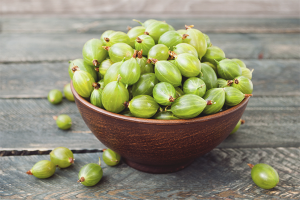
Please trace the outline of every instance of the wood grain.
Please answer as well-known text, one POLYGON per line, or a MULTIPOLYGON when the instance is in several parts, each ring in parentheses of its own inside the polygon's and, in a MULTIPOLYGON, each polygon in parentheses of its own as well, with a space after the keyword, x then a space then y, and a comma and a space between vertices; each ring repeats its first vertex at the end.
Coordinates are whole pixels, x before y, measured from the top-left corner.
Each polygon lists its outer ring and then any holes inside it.
POLYGON ((38 161, 50 158, 48 155, 23 156, 19 157, 14 156, 0 157, 0 198, 7 199, 21 198, 48 199, 73 199, 77 198, 118 199, 215 199, 251 199, 255 198, 264 199, 300 199, 300 173, 299 168, 300 148, 269 148, 235 149, 229 148, 227 149, 215 149, 209 153, 197 159, 194 163, 184 170, 175 173, 158 175, 149 174, 137 171, 129 167, 123 163, 115 167, 108 167, 102 162, 103 173, 104 175, 101 181, 93 187, 85 187, 76 182, 78 178, 78 173, 81 167, 88 163, 97 163, 99 155, 101 158, 103 153, 75 154, 75 164, 66 169, 57 169, 55 175, 48 179, 38 179, 32 176, 28 176, 25 172, 31 168, 38 161), (280 180, 279 184, 273 189, 269 190, 264 190, 256 186, 253 182, 250 175, 251 171, 247 164, 248 163, 256 164, 260 162, 269 164, 275 168, 279 174, 280 180))
POLYGON ((84 16, 112 16, 116 17, 133 16, 144 16, 151 17, 159 15, 176 17, 181 16, 181 17, 192 16, 196 17, 205 16, 217 16, 238 17, 245 16, 258 17, 299 17, 299 1, 295 0, 290 0, 283 3, 279 0, 245 0, 241 1, 229 0, 218 0, 220 1, 206 0, 201 1, 193 0, 188 1, 180 0, 169 0, 161 1, 157 0, 147 1, 129 0, 131 1, 122 0, 112 3, 111 1, 101 0, 102 1, 88 0, 83 2, 79 0, 64 0, 66 1, 52 0, 47 2, 40 0, 29 0, 25 1, 19 0, 2 0, 1 3, 2 4, 0 12, 6 15, 10 14, 37 15, 84 16))
MULTIPOLYGON (((97 140, 84 123, 79 113, 75 103, 64 100, 60 105, 52 105, 45 99, 0 99, 0 134, 2 139, 0 141, 0 150, 48 150, 57 146, 66 146, 73 149, 100 149, 105 147, 97 140), (73 125, 70 130, 64 131, 57 128, 55 122, 51 117, 59 114, 66 114, 70 115, 73 121, 73 125)), ((300 97, 265 97, 261 98, 253 97, 250 101, 242 118, 246 120, 245 124, 241 126, 237 133, 228 137, 219 147, 229 148, 238 147, 287 147, 292 146, 297 148, 300 144, 300 137, 299 133, 300 123, 299 119, 300 105, 300 97)))

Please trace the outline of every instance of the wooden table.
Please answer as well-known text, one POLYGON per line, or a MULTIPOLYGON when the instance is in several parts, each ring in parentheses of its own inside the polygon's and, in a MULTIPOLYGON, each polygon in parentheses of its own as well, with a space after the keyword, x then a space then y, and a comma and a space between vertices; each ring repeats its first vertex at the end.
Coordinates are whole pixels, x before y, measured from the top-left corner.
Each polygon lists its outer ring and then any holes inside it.
POLYGON ((166 20, 177 29, 183 28, 185 24, 192 24, 209 35, 213 44, 223 49, 227 58, 242 58, 250 69, 255 69, 253 75, 254 93, 243 116, 246 122, 237 133, 229 137, 215 149, 206 155, 197 159, 191 166, 179 172, 161 175, 149 174, 132 169, 123 163, 116 167, 107 167, 103 161, 104 178, 95 187, 86 187, 76 182, 79 169, 87 163, 96 162, 105 146, 98 141, 84 123, 74 103, 64 99, 60 105, 51 105, 46 99, 48 91, 55 88, 61 89, 70 80, 67 72, 68 60, 80 58, 82 46, 88 39, 99 38, 102 32, 108 29, 126 31, 126 27, 138 25, 128 19, 81 18, 67 17, 63 18, 47 17, 1 17, 0 22, 0 137, 0 198, 8 199, 21 198, 55 199, 60 198, 70 199, 79 198, 124 199, 221 199, 247 199, 252 198, 273 199, 300 199, 300 193, 300 54, 300 24, 299 19, 172 19, 166 20), (40 180, 25 173, 39 160, 50 159, 48 154, 54 147, 63 146, 70 148, 75 154, 76 162, 71 167, 63 170, 57 169, 54 176, 45 180, 40 180), (256 164, 261 162, 270 164, 278 171, 280 178, 278 186, 270 190, 262 190, 252 182, 248 163, 256 164), (70 130, 64 131, 57 128, 52 116, 64 113, 70 115, 74 123, 70 130))

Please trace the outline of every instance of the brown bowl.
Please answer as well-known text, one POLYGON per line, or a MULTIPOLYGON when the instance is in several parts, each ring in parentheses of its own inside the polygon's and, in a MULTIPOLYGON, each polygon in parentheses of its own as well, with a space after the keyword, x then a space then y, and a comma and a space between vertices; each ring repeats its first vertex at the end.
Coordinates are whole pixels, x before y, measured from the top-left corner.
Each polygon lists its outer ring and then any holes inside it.
POLYGON ((220 144, 228 136, 240 119, 249 101, 249 97, 247 97, 238 105, 227 110, 212 115, 196 118, 186 120, 182 119, 178 120, 163 120, 147 119, 131 117, 113 113, 97 107, 93 105, 83 98, 78 95, 71 82, 71 89, 75 99, 76 104, 83 119, 92 132, 104 145, 120 154, 126 163, 130 166, 138 170, 151 173, 168 173, 180 170, 192 163, 195 159, 207 153, 220 144))

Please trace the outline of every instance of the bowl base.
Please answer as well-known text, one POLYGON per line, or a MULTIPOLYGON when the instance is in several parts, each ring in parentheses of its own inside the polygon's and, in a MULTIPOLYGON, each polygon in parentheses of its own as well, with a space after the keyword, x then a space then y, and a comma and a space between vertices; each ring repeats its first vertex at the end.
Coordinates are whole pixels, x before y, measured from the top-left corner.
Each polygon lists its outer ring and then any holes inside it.
POLYGON ((190 164, 194 162, 194 158, 193 160, 186 161, 188 162, 178 164, 170 165, 149 165, 137 163, 124 158, 123 157, 123 161, 129 166, 140 171, 155 174, 159 174, 172 173, 183 169, 190 165, 190 164))

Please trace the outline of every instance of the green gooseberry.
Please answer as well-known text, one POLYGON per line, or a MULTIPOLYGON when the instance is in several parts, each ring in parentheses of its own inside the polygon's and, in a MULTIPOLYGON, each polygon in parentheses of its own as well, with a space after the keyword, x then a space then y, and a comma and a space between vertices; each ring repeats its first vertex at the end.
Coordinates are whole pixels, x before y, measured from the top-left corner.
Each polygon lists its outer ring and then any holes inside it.
POLYGON ((216 46, 210 46, 212 47, 208 47, 206 52, 204 56, 202 57, 201 61, 204 62, 208 62, 214 64, 212 65, 217 65, 216 61, 220 61, 226 58, 224 53, 223 50, 216 46))
POLYGON ((208 35, 207 35, 203 33, 203 34, 205 37, 207 45, 207 48, 212 46, 211 41, 208 35))
POLYGON ((88 65, 87 64, 83 59, 76 59, 68 62, 71 64, 69 64, 69 68, 68 69, 69 75, 72 81, 74 73, 72 69, 74 68, 72 67, 78 67, 81 71, 85 71, 87 72, 96 80, 98 77, 94 67, 92 67, 88 65))
POLYGON ((176 61, 174 60, 168 60, 168 62, 169 62, 176 66, 176 61))
POLYGON ((98 85, 99 84, 101 89, 104 89, 104 79, 100 79, 102 80, 98 81, 98 85))
POLYGON ((217 79, 218 87, 218 88, 222 88, 232 86, 230 85, 234 82, 232 80, 228 80, 228 81, 224 79, 220 78, 217 79))
POLYGON ((47 97, 49 102, 53 104, 59 104, 62 100, 63 96, 61 91, 57 89, 53 89, 49 92, 47 97))
POLYGON ((117 153, 113 151, 110 149, 104 149, 103 152, 103 161, 109 166, 113 166, 117 165, 120 161, 121 160, 121 156, 117 153))
POLYGON ((32 167, 32 169, 26 172, 29 175, 33 175, 38 178, 40 178, 42 179, 51 177, 55 172, 56 168, 55 164, 48 160, 42 160, 38 162, 32 167))
POLYGON ((133 57, 130 59, 123 62, 119 70, 119 73, 121 78, 121 82, 124 83, 128 88, 128 85, 132 85, 138 81, 140 77, 141 72, 140 71, 140 67, 136 59, 136 52, 135 52, 133 57))
POLYGON ((108 111, 115 113, 118 113, 124 110, 125 109, 124 102, 127 102, 129 99, 129 93, 127 89, 123 83, 121 82, 120 81, 120 76, 117 81, 115 81, 108 83, 105 87, 102 92, 102 104, 104 108, 108 111))
POLYGON ((253 68, 250 72, 250 69, 243 67, 240 69, 242 70, 242 74, 241 75, 245 77, 246 77, 251 80, 252 78, 252 74, 254 70, 253 68))
POLYGON ((171 111, 161 111, 159 112, 153 116, 154 119, 163 120, 175 120, 180 119, 174 115, 171 111))
POLYGON ((148 55, 148 59, 157 59, 158 61, 167 60, 169 57, 169 50, 167 46, 163 44, 158 44, 154 46, 149 50, 148 55))
POLYGON ((111 46, 117 43, 125 43, 129 45, 130 45, 130 40, 129 36, 125 33, 120 31, 116 31, 110 34, 106 37, 103 38, 105 42, 103 43, 105 44, 101 46, 111 46))
POLYGON ((155 42, 151 36, 147 35, 141 35, 137 37, 135 41, 135 49, 139 51, 143 50, 142 51, 142 55, 147 56, 150 49, 154 46, 155 46, 155 42))
POLYGON ((239 104, 245 97, 252 96, 252 94, 244 94, 239 90, 233 87, 226 87, 224 88, 225 94, 225 105, 230 106, 234 106, 239 104))
POLYGON ((212 63, 208 62, 203 62, 203 63, 208 65, 209 66, 215 71, 216 75, 218 75, 217 72, 217 65, 213 65, 212 63))
POLYGON ((136 59, 140 67, 141 75, 147 73, 152 73, 154 72, 154 68, 151 62, 149 62, 151 63, 147 62, 147 58, 146 58, 142 56, 143 52, 142 48, 141 51, 138 52, 138 57, 136 59))
POLYGON ((75 159, 72 151, 65 147, 58 147, 54 149, 50 152, 50 158, 51 162, 60 168, 66 168, 73 164, 75 159))
POLYGON ((149 35, 154 39, 155 43, 157 43, 159 39, 160 36, 166 32, 170 30, 170 28, 168 24, 164 22, 160 21, 156 21, 151 23, 146 27, 145 34, 149 35))
POLYGON ((163 44, 167 46, 171 51, 173 51, 173 47, 183 42, 183 41, 188 35, 186 34, 182 35, 176 31, 168 31, 166 32, 160 36, 159 41, 158 39, 158 44, 163 44))
POLYGON ((238 132, 236 131, 240 128, 241 124, 244 124, 245 122, 245 120, 240 119, 233 130, 231 131, 230 135, 235 134, 233 133, 238 132))
POLYGON ((76 182, 79 182, 85 186, 93 186, 97 184, 101 179, 103 175, 103 171, 101 167, 100 158, 99 159, 99 164, 94 163, 90 163, 83 166, 80 170, 78 175, 78 179, 80 179, 76 182))
POLYGON ((120 68, 123 62, 119 62, 115 63, 108 68, 108 70, 107 70, 103 80, 104 80, 104 86, 111 82, 116 81, 118 79, 119 71, 120 68))
POLYGON ((108 55, 106 51, 102 48, 103 44, 104 43, 100 41, 102 40, 96 39, 91 39, 84 44, 82 52, 83 58, 86 63, 90 66, 93 66, 98 67, 102 61, 106 59, 108 55))
POLYGON ((194 77, 200 74, 201 70, 201 64, 199 59, 195 56, 191 54, 187 53, 180 54, 178 55, 173 52, 170 52, 170 55, 174 57, 176 62, 176 65, 179 70, 183 76, 188 77, 194 77))
POLYGON ((156 84, 153 89, 153 96, 156 102, 162 105, 166 106, 171 105, 174 101, 176 97, 176 91, 174 87, 174 86, 169 83, 165 82, 161 82, 157 84, 156 84))
POLYGON ((127 34, 129 36, 130 40, 130 46, 133 48, 135 48, 135 41, 138 36, 143 35, 145 31, 145 27, 141 26, 137 26, 133 28, 130 28, 127 34))
POLYGON ((123 111, 122 113, 119 114, 126 116, 133 117, 135 117, 129 110, 125 110, 127 111, 123 111))
POLYGON ((205 82, 206 86, 206 90, 212 89, 213 88, 217 88, 218 86, 217 76, 214 70, 208 65, 204 63, 201 63, 201 72, 199 76, 201 80, 202 79, 205 82))
POLYGON ((207 104, 205 100, 197 95, 193 94, 186 94, 176 99, 172 105, 171 108, 172 113, 177 117, 183 119, 188 119, 196 117, 205 109, 206 105, 207 104))
POLYGON ((208 90, 204 96, 203 99, 205 99, 207 101, 207 105, 203 111, 203 114, 208 115, 216 113, 220 111, 224 105, 225 103, 225 92, 223 88, 213 88, 209 90, 208 90))
POLYGON ((154 59, 152 61, 155 65, 155 74, 158 80, 162 82, 167 82, 171 84, 175 87, 176 87, 181 85, 182 77, 182 76, 179 70, 175 65, 170 62, 166 61, 158 61, 154 59))
POLYGON ((222 78, 227 80, 231 80, 238 76, 242 76, 241 75, 242 72, 240 66, 235 62, 229 59, 225 59, 218 62, 219 61, 215 61, 217 62, 217 69, 218 75, 222 78))
MULTIPOLYGON (((176 31, 182 35, 187 34, 187 30, 185 29, 180 29, 176 31)), ((183 41, 183 43, 189 43, 189 42, 191 39, 187 37, 187 39, 186 37, 183 41)), ((198 53, 196 54, 198 55, 198 53)), ((198 57, 199 56, 197 56, 197 57, 198 57)))
POLYGON ((111 59, 107 59, 102 62, 101 63, 99 67, 99 77, 101 76, 103 77, 106 73, 106 72, 110 66, 114 64, 111 59))
POLYGON ((242 60, 238 59, 230 59, 233 61, 237 63, 238 63, 241 68, 246 68, 246 65, 242 60))
POLYGON ((177 98, 184 95, 184 93, 181 88, 177 87, 175 87, 176 93, 176 98, 177 98))
POLYGON ((202 32, 198 30, 193 28, 194 26, 192 25, 190 26, 186 26, 187 31, 186 34, 188 35, 187 39, 189 44, 195 47, 196 51, 197 49, 199 59, 201 60, 201 59, 205 54, 207 49, 207 45, 205 37, 202 32))
POLYGON ((103 89, 100 88, 100 84, 98 83, 93 83, 94 90, 93 91, 91 94, 90 100, 91 104, 92 104, 100 108, 103 108, 102 101, 102 93, 103 89))
POLYGON ((198 54, 196 50, 192 45, 185 43, 180 43, 173 47, 173 51, 178 55, 184 53, 189 53, 197 57, 198 59, 198 54))
POLYGON ((64 94, 65 97, 70 101, 75 101, 74 97, 71 90, 70 83, 69 83, 65 85, 63 90, 64 94))
POLYGON ((56 120, 56 125, 57 123, 58 128, 65 130, 70 129, 72 125, 72 121, 70 117, 69 116, 65 114, 62 114, 58 116, 56 117, 55 115, 54 118, 53 116, 54 120, 56 120))
POLYGON ((279 182, 279 176, 277 172, 274 168, 267 164, 261 163, 255 165, 249 164, 248 164, 251 169, 251 176, 254 183, 258 186, 264 189, 271 189, 275 187, 279 182))
POLYGON ((92 86, 95 81, 95 79, 88 73, 84 71, 82 71, 77 67, 78 68, 74 67, 72 69, 74 73, 73 78, 73 84, 74 88, 79 95, 85 98, 89 98, 91 93, 93 90, 93 86, 92 86))
POLYGON ((116 43, 110 47, 106 46, 103 46, 104 49, 108 51, 109 56, 112 61, 116 63, 122 61, 125 57, 125 60, 131 59, 134 53, 134 52, 133 48, 129 45, 125 43, 116 43))
POLYGON ((146 28, 148 26, 154 22, 155 22, 159 21, 154 19, 149 19, 147 20, 143 23, 137 20, 133 19, 133 21, 137 22, 141 25, 146 28))
POLYGON ((199 78, 195 77, 191 77, 184 82, 183 87, 183 92, 186 94, 194 94, 198 96, 203 97, 206 91, 206 85, 204 81, 199 78))
POLYGON ((132 90, 133 97, 140 95, 147 95, 152 96, 154 86, 158 83, 158 79, 156 77, 154 73, 146 73, 141 75, 139 80, 133 85, 132 90))
POLYGON ((137 95, 139 96, 135 96, 130 102, 128 102, 126 106, 128 107, 130 111, 135 117, 142 118, 150 118, 154 115, 155 115, 159 107, 159 106, 155 100, 154 99, 154 98, 148 95, 137 95))
POLYGON ((104 38, 109 36, 110 35, 116 31, 113 30, 108 30, 104 32, 103 33, 100 38, 100 39, 103 43, 104 45, 105 41, 104 38))
POLYGON ((233 80, 232 87, 234 87, 240 90, 242 93, 247 94, 252 94, 253 90, 253 84, 251 80, 246 77, 243 76, 239 76, 237 77, 233 80))

